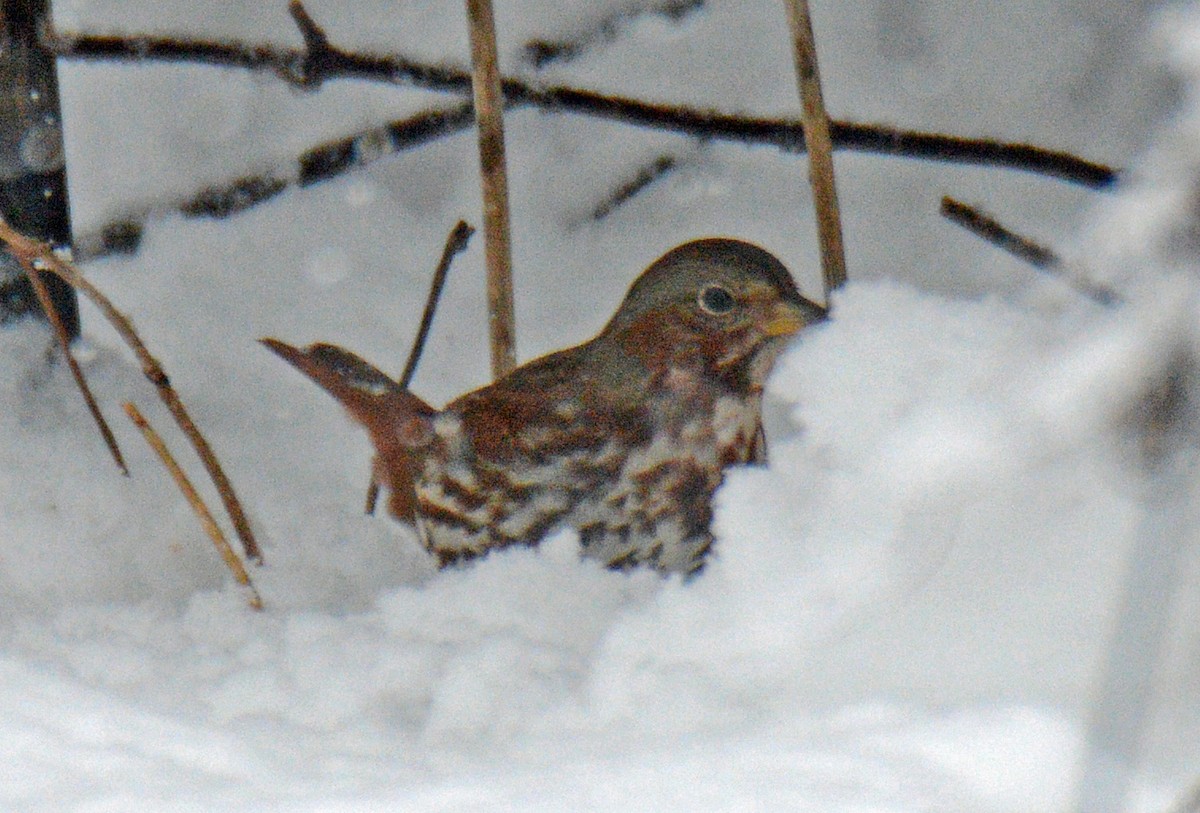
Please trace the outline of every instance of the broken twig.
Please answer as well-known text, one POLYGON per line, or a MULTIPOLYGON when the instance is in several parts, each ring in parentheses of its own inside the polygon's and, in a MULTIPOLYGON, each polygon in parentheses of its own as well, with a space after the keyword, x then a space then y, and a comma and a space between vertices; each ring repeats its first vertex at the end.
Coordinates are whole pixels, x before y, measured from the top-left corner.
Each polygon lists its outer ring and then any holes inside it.
POLYGON ((300 31, 305 43, 304 57, 296 62, 294 69, 290 74, 294 83, 307 90, 314 90, 320 87, 330 69, 336 62, 338 54, 331 46, 327 34, 312 18, 299 0, 291 0, 287 9, 300 31))

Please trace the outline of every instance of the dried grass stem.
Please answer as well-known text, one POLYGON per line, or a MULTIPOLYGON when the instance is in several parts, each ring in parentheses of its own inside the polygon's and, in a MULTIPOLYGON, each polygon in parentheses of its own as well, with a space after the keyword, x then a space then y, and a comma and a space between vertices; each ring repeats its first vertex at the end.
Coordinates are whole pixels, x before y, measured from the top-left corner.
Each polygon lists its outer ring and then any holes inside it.
POLYGON ((162 439, 140 412, 134 404, 128 402, 123 405, 126 414, 143 435, 173 479, 198 518, 202 526, 237 582, 249 591, 249 605, 256 610, 263 610, 263 602, 243 564, 231 547, 203 500, 162 439))

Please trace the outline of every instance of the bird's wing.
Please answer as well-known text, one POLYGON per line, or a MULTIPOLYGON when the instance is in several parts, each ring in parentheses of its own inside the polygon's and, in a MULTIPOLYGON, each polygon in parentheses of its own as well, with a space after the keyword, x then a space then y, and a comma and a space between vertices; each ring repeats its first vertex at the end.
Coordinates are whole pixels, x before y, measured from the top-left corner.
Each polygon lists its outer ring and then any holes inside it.
POLYGON ((642 431, 645 420, 639 405, 590 373, 586 344, 536 359, 499 381, 463 396, 447 406, 446 412, 458 414, 462 419, 475 456, 481 460, 508 466, 540 466, 555 458, 596 448, 613 438, 634 431, 642 431))

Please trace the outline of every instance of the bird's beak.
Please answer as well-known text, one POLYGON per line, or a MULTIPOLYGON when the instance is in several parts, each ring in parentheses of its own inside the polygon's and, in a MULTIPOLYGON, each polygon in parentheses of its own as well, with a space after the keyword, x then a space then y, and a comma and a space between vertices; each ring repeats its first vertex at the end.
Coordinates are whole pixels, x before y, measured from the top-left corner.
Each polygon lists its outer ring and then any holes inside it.
POLYGON ((761 330, 768 337, 790 336, 798 331, 808 323, 807 314, 794 303, 784 300, 775 303, 761 324, 761 330))

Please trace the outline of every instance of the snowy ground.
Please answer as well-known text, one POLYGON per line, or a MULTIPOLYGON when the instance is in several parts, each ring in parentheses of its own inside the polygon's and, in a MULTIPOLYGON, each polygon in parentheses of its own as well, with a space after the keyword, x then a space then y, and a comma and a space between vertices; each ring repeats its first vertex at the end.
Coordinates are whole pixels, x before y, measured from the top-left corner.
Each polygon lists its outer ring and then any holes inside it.
MULTIPOLYGON (((267 566, 253 571, 268 609, 249 611, 189 512, 130 425, 116 423, 134 477, 116 475, 61 365, 46 365, 47 332, 32 325, 0 331, 0 809, 17 811, 720 810, 1052 811, 1072 807, 1090 697, 1098 681, 1129 553, 1157 503, 1137 447, 1137 409, 1174 360, 1196 353, 1196 182, 1200 174, 1200 6, 1155 16, 1148 1, 815 4, 827 103, 842 118, 1035 142, 1132 169, 1120 193, 1098 193, 1019 173, 849 155, 838 157, 852 282, 835 301, 835 319, 797 340, 771 380, 772 466, 733 474, 719 497, 717 558, 694 584, 607 572, 578 558, 570 537, 439 574, 400 525, 360 514, 369 447, 329 399, 253 342, 258 336, 337 341, 394 370, 404 357, 442 239, 457 217, 480 221, 474 139, 466 133, 220 221, 158 216, 137 256, 93 262, 86 270, 138 324, 228 468, 264 544, 267 566), (982 204, 1012 226, 1057 246, 1080 272, 1119 288, 1126 304, 1107 310, 941 221, 936 210, 942 193, 982 204)), ((685 239, 718 232, 755 240, 782 256, 809 295, 820 295, 803 163, 770 150, 711 144, 575 117, 521 111, 509 117, 521 358, 578 342, 600 328, 639 269, 685 239), (639 169, 668 154, 678 169, 598 222, 587 214, 639 169)), ((301 95, 271 77, 200 68, 71 64, 62 70, 73 213, 78 231, 247 173, 283 166, 314 143, 452 101, 429 93, 342 83, 301 95)), ((498 3, 504 69, 551 82, 768 115, 797 110, 780 4, 766 0, 710 0, 677 21, 652 12, 653 0, 498 3), (537 72, 520 54, 529 39, 581 38, 581 55, 537 72)), ((1200 593, 1192 587, 1177 603, 1133 807, 1164 811, 1200 773, 1200 593)), ((57 23, 67 29, 204 34, 296 44, 284 2, 56 0, 57 23)), ((459 3, 312 2, 307 6, 336 42, 461 64, 467 51, 459 3)), ((481 241, 458 261, 414 389, 437 404, 486 380, 481 241)), ((163 431, 170 423, 113 333, 85 308, 85 367, 109 416, 133 399, 163 431)), ((1183 532, 1192 541, 1200 520, 1184 511, 1183 532)), ((1183 566, 1200 573, 1194 542, 1183 566)))

